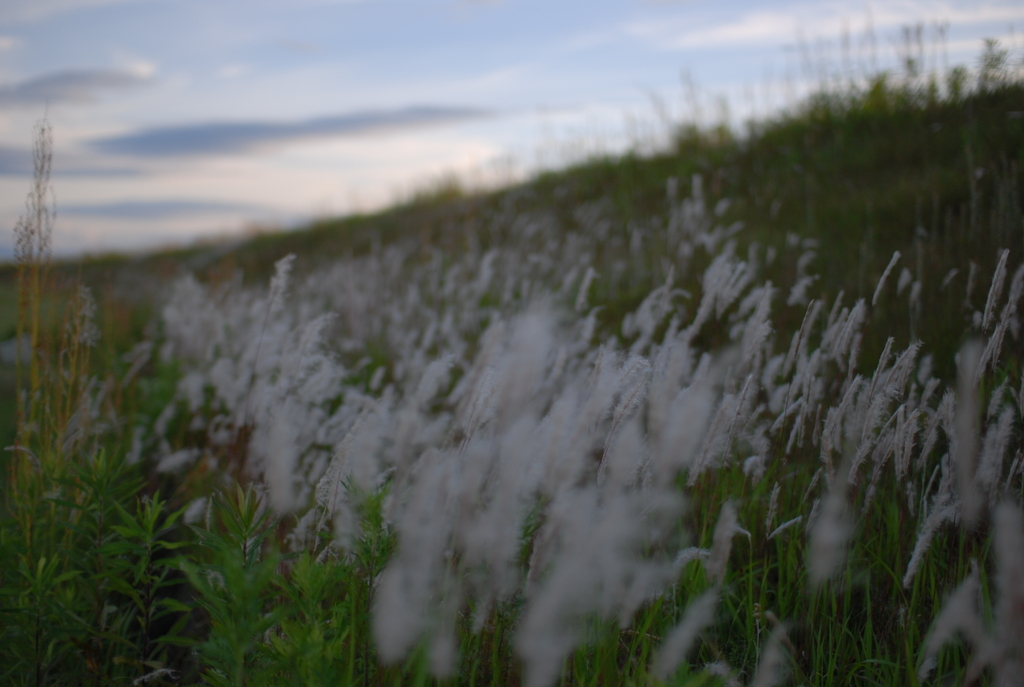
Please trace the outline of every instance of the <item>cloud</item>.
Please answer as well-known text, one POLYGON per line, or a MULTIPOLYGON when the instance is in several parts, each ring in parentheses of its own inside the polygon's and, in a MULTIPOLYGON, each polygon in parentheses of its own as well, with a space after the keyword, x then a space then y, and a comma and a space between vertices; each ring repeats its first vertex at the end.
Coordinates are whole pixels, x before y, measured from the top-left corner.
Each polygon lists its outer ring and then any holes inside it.
POLYGON ((212 201, 178 200, 127 201, 106 203, 62 205, 59 209, 61 214, 80 217, 99 217, 113 219, 144 220, 200 215, 249 213, 265 213, 267 208, 259 205, 212 201))
POLYGON ((32 152, 29 150, 6 146, 0 146, 0 176, 21 176, 33 173, 33 163, 32 152))
POLYGON ((52 104, 63 102, 89 102, 95 99, 97 92, 104 90, 137 88, 152 81, 152 68, 148 66, 130 70, 65 70, 47 74, 11 85, 0 85, 0 106, 34 106, 52 104))
POLYGON ((884 30, 912 25, 922 21, 945 21, 954 26, 961 26, 1018 21, 1024 19, 1024 6, 991 4, 956 7, 945 4, 907 0, 872 9, 871 13, 852 11, 846 2, 796 4, 776 9, 758 9, 738 14, 721 23, 694 22, 691 17, 681 17, 677 20, 644 21, 631 23, 626 28, 627 33, 664 49, 681 50, 774 45, 791 40, 799 31, 808 36, 837 35, 848 28, 853 28, 859 23, 866 24, 869 19, 874 30, 884 30))
POLYGON ((129 134, 94 140, 91 144, 93 149, 103 153, 142 157, 165 157, 240 153, 275 144, 282 144, 292 141, 408 129, 427 125, 448 123, 487 116, 487 111, 471 108, 418 106, 389 111, 369 111, 290 122, 230 122, 208 123, 152 128, 129 134))
POLYGON ((0 35, 0 52, 12 50, 20 44, 20 40, 15 37, 7 35, 0 35))
POLYGON ((0 22, 4 23, 13 22, 31 22, 78 10, 99 7, 133 1, 134 0, 5 0, 0 6, 0 22))
MULTIPOLYGON (((151 171, 136 165, 132 166, 97 163, 94 156, 66 155, 57 150, 53 162, 52 172, 55 177, 138 177, 151 171)), ((30 177, 34 172, 33 154, 31 149, 0 145, 0 176, 30 177)))
POLYGON ((248 66, 240 64, 229 64, 223 66, 217 70, 217 77, 224 79, 232 79, 243 75, 249 71, 248 66))

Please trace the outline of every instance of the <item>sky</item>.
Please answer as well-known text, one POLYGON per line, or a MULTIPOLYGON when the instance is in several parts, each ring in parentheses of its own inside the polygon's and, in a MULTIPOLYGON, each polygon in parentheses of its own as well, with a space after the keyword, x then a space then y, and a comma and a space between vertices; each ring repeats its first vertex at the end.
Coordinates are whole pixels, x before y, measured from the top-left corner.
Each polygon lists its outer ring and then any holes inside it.
POLYGON ((314 218, 379 209, 454 176, 469 188, 500 185, 595 154, 658 148, 679 121, 711 123, 727 119, 735 126, 785 107, 824 78, 894 67, 909 45, 917 45, 925 70, 976 63, 985 37, 997 38, 1018 57, 1024 54, 1024 3, 1017 1, 895 0, 875 4, 821 0, 288 0, 2 0, 0 18, 0 259, 10 258, 14 228, 31 182, 33 126, 45 116, 53 128, 53 183, 58 213, 53 239, 55 252, 63 255, 140 250, 299 225, 314 218), (922 26, 920 43, 905 41, 904 27, 922 26))

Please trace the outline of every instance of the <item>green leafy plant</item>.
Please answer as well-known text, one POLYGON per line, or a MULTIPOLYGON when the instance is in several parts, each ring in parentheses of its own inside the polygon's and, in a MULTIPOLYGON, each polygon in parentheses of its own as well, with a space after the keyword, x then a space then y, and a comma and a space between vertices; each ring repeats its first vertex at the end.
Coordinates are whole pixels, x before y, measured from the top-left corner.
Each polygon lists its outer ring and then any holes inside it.
POLYGON ((258 494, 251 488, 236 486, 234 490, 213 497, 210 528, 194 527, 205 562, 182 561, 182 568, 195 592, 196 601, 206 613, 209 631, 208 639, 198 646, 203 662, 203 678, 213 685, 234 685, 261 684, 267 673, 267 633, 277 622, 282 611, 269 602, 281 556, 264 553, 263 544, 275 531, 270 515, 258 494))

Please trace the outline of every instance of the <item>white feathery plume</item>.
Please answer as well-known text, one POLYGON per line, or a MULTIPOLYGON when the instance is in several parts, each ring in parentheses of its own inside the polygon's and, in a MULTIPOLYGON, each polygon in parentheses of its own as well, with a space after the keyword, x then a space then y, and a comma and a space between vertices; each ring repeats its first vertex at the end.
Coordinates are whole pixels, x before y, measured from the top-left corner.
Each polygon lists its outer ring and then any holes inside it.
POLYGON ((945 290, 949 284, 958 273, 958 268, 951 268, 943 278, 940 285, 940 291, 945 290))
POLYGON ((733 424, 737 413, 740 409, 738 400, 734 394, 728 394, 720 400, 714 417, 707 431, 700 451, 694 457, 688 468, 688 475, 687 484, 692 487, 705 470, 715 467, 715 458, 727 451, 731 439, 728 428, 733 424))
POLYGON ((681 385, 685 379, 689 378, 694 364, 693 352, 687 344, 676 337, 674 331, 666 332, 665 341, 658 349, 652 360, 652 370, 648 406, 648 430, 652 436, 652 440, 657 443, 666 428, 666 417, 673 399, 678 393, 681 385))
MULTIPOLYGON (((650 365, 644 357, 636 356, 629 363, 622 376, 623 382, 629 385, 623 388, 621 396, 612 416, 612 420, 598 467, 598 485, 603 483, 607 458, 618 428, 629 419, 633 418, 645 399, 650 379, 650 365)), ((634 440, 631 445, 635 447, 639 446, 634 440)))
POLYGON ((679 469, 690 466, 695 458, 702 439, 707 429, 707 422, 710 417, 714 402, 712 392, 706 380, 695 380, 690 386, 680 391, 673 400, 666 415, 666 428, 661 432, 660 442, 655 455, 654 472, 659 484, 669 484, 679 469))
POLYGON ((675 558, 673 564, 674 573, 677 574, 690 563, 696 560, 700 560, 706 562, 711 553, 710 550, 697 547, 687 547, 679 552, 675 558))
POLYGON ((744 474, 752 479, 755 484, 760 481, 766 471, 766 457, 762 454, 759 454, 750 456, 744 460, 743 467, 744 474))
POLYGON ((456 423, 467 435, 471 435, 490 400, 494 390, 493 381, 484 381, 494 376, 494 368, 502 349, 506 331, 506 324, 501 320, 495 320, 480 337, 479 350, 471 368, 449 395, 449 400, 458 402, 455 417, 456 423))
POLYGON ((580 285, 575 304, 575 311, 581 313, 587 308, 588 294, 589 290, 595 278, 599 275, 592 266, 588 266, 580 285))
POLYGON ((652 672, 662 680, 668 680, 688 654, 699 634, 703 629, 713 624, 718 600, 718 590, 712 587, 688 605, 680 623, 669 632, 658 651, 652 672))
POLYGON ((765 529, 771 529, 776 513, 778 505, 778 499, 781 487, 780 483, 776 482, 772 490, 769 501, 769 505, 765 521, 765 529))
POLYGON ((822 452, 823 456, 833 452, 839 452, 842 448, 843 428, 845 423, 852 422, 851 412, 858 394, 866 383, 860 375, 855 375, 847 385, 839 405, 834 408, 829 409, 822 433, 822 452))
MULTIPOLYGON (((819 482, 824 470, 824 466, 818 468, 814 474, 801 500, 802 503, 806 503, 810 498, 819 482)), ((832 477, 825 477, 831 484, 832 477)))
POLYGON ((918 670, 918 679, 925 680, 936 666, 938 650, 947 642, 952 639, 957 631, 962 631, 975 647, 984 641, 984 630, 977 608, 980 591, 979 571, 976 562, 972 560, 972 571, 966 579, 947 600, 932 626, 924 647, 924 658, 918 670))
POLYGON ((799 524, 804 520, 802 515, 787 521, 776 528, 768 535, 767 540, 771 540, 772 539, 786 530, 799 524))
POLYGON ((315 504, 323 511, 324 520, 340 515, 347 516, 336 522, 335 537, 345 544, 351 535, 351 523, 347 522, 348 513, 340 514, 336 512, 346 507, 350 494, 347 488, 353 488, 361 496, 369 493, 377 487, 382 479, 382 474, 378 456, 390 418, 385 400, 365 407, 337 447, 327 468, 317 483, 314 493, 315 504))
POLYGON ((1003 249, 1000 254, 989 291, 983 316, 982 328, 987 331, 991 324, 997 305, 1002 293, 1006 275, 1006 264, 1009 254, 1009 249, 1003 249))
POLYGON ((901 252, 897 250, 893 254, 892 258, 883 272, 877 284, 871 301, 872 307, 876 306, 880 294, 884 286, 888 276, 901 256, 901 252))
POLYGON ((449 355, 429 363, 423 374, 414 395, 416 403, 422 408, 426 407, 448 383, 450 373, 453 363, 453 356, 449 355))
POLYGON ((900 295, 905 288, 910 284, 913 279, 912 274, 908 268, 904 267, 900 274, 897 286, 897 295, 900 295))
POLYGON ((761 289, 762 293, 754 313, 749 319, 744 329, 741 345, 741 358, 754 369, 759 369, 761 354, 761 347, 772 333, 772 327, 770 322, 771 302, 774 290, 769 280, 761 289))
POLYGON ((1017 316, 1018 308, 1021 301, 1024 297, 1024 264, 1021 264, 1016 270, 1012 279, 1008 297, 1001 316, 1001 320, 1007 320, 1007 326, 1011 332, 1015 340, 1019 340, 1020 336, 1020 322, 1017 316))
POLYGON ((805 399, 801 396, 781 412, 778 415, 770 428, 770 432, 774 434, 780 431, 786 424, 789 418, 802 408, 805 403, 805 399))
POLYGON ((733 669, 725 661, 717 661, 703 665, 703 669, 706 673, 722 680, 725 687, 742 687, 742 683, 737 677, 733 669))
POLYGON ((209 506, 207 497, 198 497, 189 503, 183 515, 183 519, 186 524, 194 524, 200 521, 204 516, 209 506))
POLYGON ((817 254, 812 250, 808 250, 801 254, 796 263, 796 270, 798 275, 804 275, 807 267, 815 258, 817 254))
POLYGON ((961 349, 957 357, 958 377, 954 440, 954 457, 957 473, 957 492, 962 510, 964 524, 969 528, 974 526, 980 514, 982 503, 975 479, 977 467, 978 419, 977 387, 976 383, 978 362, 980 354, 980 345, 978 341, 973 340, 966 343, 961 349))
POLYGON ((1011 407, 1006 406, 995 423, 990 424, 986 431, 975 480, 992 502, 996 499, 999 486, 1003 476, 1003 463, 1014 428, 1014 413, 1011 407))
POLYGON ((942 476, 938 490, 932 502, 931 509, 922 521, 909 563, 902 582, 904 588, 910 588, 912 581, 915 576, 936 532, 945 522, 956 522, 959 516, 959 505, 954 498, 953 487, 953 477, 949 457, 945 456, 937 470, 941 470, 942 476))
POLYGON ((807 303, 809 299, 807 293, 810 288, 818 279, 818 275, 802 276, 791 288, 785 304, 789 306, 802 305, 807 303))
MULTIPOLYGON (((842 309, 842 304, 845 293, 841 288, 837 295, 827 318, 824 331, 827 332, 832 330, 834 326, 839 320, 840 316, 844 316, 848 310, 842 309)), ((823 346, 825 342, 825 336, 823 333, 822 342, 823 346)))
POLYGON ((922 284, 920 280, 915 280, 911 285, 908 301, 909 308, 911 312, 912 321, 916 320, 920 313, 922 284))
POLYGON ((846 317, 841 319, 842 324, 835 336, 834 342, 829 351, 829 355, 838 362, 845 364, 847 358, 853 350, 855 339, 859 334, 867 314, 864 300, 860 298, 846 317))
POLYGON ((1019 336, 1019 321, 1016 315, 1018 302, 1024 293, 1024 264, 1015 273, 1012 282, 1008 300, 1002 310, 999 321, 988 340, 978 366, 978 375, 980 376, 988 366, 994 370, 998 362, 1007 332, 1011 331, 1015 339, 1019 336))
POLYGON ((894 341, 894 337, 888 337, 872 377, 868 392, 868 397, 874 397, 877 386, 880 378, 886 370, 894 341))
POLYGON ((917 434, 919 430, 919 418, 921 414, 920 410, 915 409, 906 414, 906 404, 902 404, 898 411, 899 417, 897 421, 897 427, 894 440, 894 464, 896 469, 897 481, 902 481, 910 469, 911 460, 917 434))
POLYGON ((604 617, 622 617, 636 599, 645 597, 631 587, 638 577, 649 593, 670 580, 673 568, 670 562, 659 563, 641 558, 645 531, 652 523, 677 517, 681 504, 678 494, 666 491, 659 494, 623 494, 604 500, 598 489, 592 487, 561 493, 549 510, 549 524, 560 529, 558 553, 548 573, 530 596, 516 640, 517 648, 525 663, 525 684, 534 687, 546 686, 554 680, 565 656, 577 643, 583 619, 592 614, 604 617))
POLYGON ((296 427, 298 423, 294 415, 294 403, 289 399, 285 399, 284 403, 272 420, 267 439, 267 463, 264 469, 264 477, 269 489, 269 503, 278 514, 290 512, 299 505, 296 501, 295 471, 298 458, 296 427))
POLYGON ((1006 378, 991 392, 988 407, 985 416, 987 421, 993 420, 1003 407, 1003 400, 1008 387, 1009 378, 1006 378))
POLYGON ((1024 375, 1022 375, 1020 389, 1016 393, 1016 400, 1018 408, 1018 413, 1021 419, 1024 420, 1024 375))
POLYGON ((932 355, 928 354, 922 357, 919 362, 916 378, 919 384, 926 385, 932 378, 934 362, 932 355))
POLYGON ((432 675, 437 678, 443 680, 454 676, 458 658, 458 643, 453 629, 443 628, 435 631, 430 643, 429 656, 429 663, 432 675))
POLYGON ((451 528, 450 509, 452 505, 451 487, 457 480, 456 464, 439 451, 430 450, 419 461, 418 479, 396 524, 399 545, 380 576, 374 599, 372 618, 373 632, 382 661, 390 663, 400 660, 432 625, 432 608, 440 593, 439 585, 443 581, 446 562, 444 552, 449 548, 451 528))
POLYGON ((647 448, 640 421, 634 416, 621 423, 617 432, 609 435, 597 474, 597 486, 604 486, 610 478, 610 484, 627 488, 637 485, 642 479, 642 466, 647 456, 647 448))
POLYGON ((819 300, 812 300, 808 305, 800 328, 793 339, 782 369, 782 374, 785 378, 790 375, 794 365, 800 356, 806 353, 808 345, 807 341, 814 322, 817 318, 823 306, 823 302, 819 300))
POLYGON ((744 426, 754 411, 753 407, 756 394, 757 381, 753 373, 747 376, 738 394, 731 393, 722 398, 713 422, 701 451, 690 467, 689 484, 693 485, 703 470, 718 467, 729 455, 729 450, 739 428, 744 426))
POLYGON ((763 649, 753 678, 749 687, 774 687, 780 683, 784 677, 786 654, 783 644, 786 638, 785 626, 779 622, 773 629, 763 649))
POLYGON ((978 265, 972 261, 969 261, 969 272, 965 292, 964 309, 972 309, 971 301, 978 270, 978 265))
POLYGON ((992 633, 986 632, 979 608, 981 594, 980 571, 976 561, 972 561, 971 572, 968 577, 949 598, 933 624, 924 648, 924 658, 918 672, 919 678, 924 680, 935 667, 938 650, 960 630, 973 647, 973 653, 965 675, 965 683, 972 683, 980 679, 986 666, 993 668, 994 685, 1019 685, 1024 665, 1024 563, 1024 531, 1018 506, 1005 500, 994 511, 994 546, 997 563, 996 585, 998 596, 994 611, 994 625, 992 633))
POLYGON ((736 264, 728 279, 723 283, 716 300, 716 317, 721 318, 724 313, 736 300, 753 280, 753 275, 749 265, 745 261, 741 261, 736 264))
MULTIPOLYGON (((990 368, 994 370, 998 362, 1004 342, 1006 332, 1010 322, 1009 318, 1003 316, 989 338, 980 357, 977 367, 977 375, 980 379, 986 368, 990 368)), ((1008 307, 1004 309, 1004 315, 1008 308, 1008 307)))
POLYGON ((820 516, 821 508, 821 498, 815 498, 812 504, 811 510, 807 518, 805 525, 805 535, 810 535, 820 516))
POLYGON ((995 642, 1000 650, 994 653, 993 660, 996 665, 996 684, 1005 685, 1013 684, 1013 680, 1019 680, 1024 673, 1024 528, 1019 507, 1007 499, 996 508, 994 516, 995 532, 995 548, 997 563, 996 585, 999 592, 999 600, 995 609, 995 642))
POLYGON ((912 377, 917 356, 921 346, 921 342, 912 342, 897 358, 888 376, 886 387, 886 392, 894 398, 898 398, 905 393, 904 389, 912 377))
POLYGON ((923 469, 924 462, 931 453, 937 443, 940 428, 945 426, 945 431, 948 437, 952 434, 953 418, 955 414, 955 393, 951 390, 947 390, 943 395, 935 411, 932 413, 925 432, 921 451, 914 467, 919 470, 923 469))
POLYGON ((721 317, 752 280, 752 275, 746 262, 737 261, 733 254, 732 241, 726 249, 714 259, 704 274, 702 280, 702 297, 695 318, 685 332, 686 341, 692 341, 714 311, 716 317, 721 317))
POLYGON ((284 298, 287 292, 291 272, 295 258, 295 254, 290 254, 285 257, 275 262, 275 273, 271 280, 268 299, 267 314, 268 318, 276 314, 283 306, 284 298))
POLYGON ((1024 451, 1018 451, 1007 472, 1004 484, 1004 489, 1009 490, 1011 483, 1018 472, 1024 465, 1024 451))
POLYGON ((732 538, 737 534, 745 534, 749 539, 750 533, 740 527, 738 521, 735 508, 731 501, 727 501, 723 506, 712 536, 712 547, 709 555, 705 563, 705 567, 708 577, 716 584, 720 586, 724 583, 728 561, 732 546, 732 538))
POLYGON ((539 310, 533 310, 517 317, 511 327, 507 351, 502 361, 502 369, 498 380, 497 419, 500 429, 509 427, 523 412, 527 412, 531 397, 542 385, 546 368, 553 349, 553 322, 549 313, 539 310))
POLYGON ((191 448, 186 448, 168 454, 161 458, 156 467, 156 471, 162 473, 176 472, 181 469, 194 463, 202 453, 199 449, 191 448))
POLYGON ((820 512, 811 525, 808 564, 809 581, 812 587, 816 587, 832 577, 845 558, 847 545, 852 529, 847 510, 846 487, 845 483, 833 484, 820 512))

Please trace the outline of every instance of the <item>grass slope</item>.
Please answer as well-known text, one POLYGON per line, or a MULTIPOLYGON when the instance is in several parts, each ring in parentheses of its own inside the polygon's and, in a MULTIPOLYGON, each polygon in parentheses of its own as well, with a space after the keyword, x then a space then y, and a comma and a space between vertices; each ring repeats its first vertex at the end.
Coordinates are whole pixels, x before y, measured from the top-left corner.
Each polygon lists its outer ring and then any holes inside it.
MULTIPOLYGON (((294 521, 271 519, 252 491, 225 489, 204 524, 182 529, 170 508, 183 508, 224 480, 202 466, 176 475, 125 462, 136 424, 153 423, 174 396, 181 373, 175 361, 159 358, 135 371, 126 355, 140 340, 160 340, 153 321, 167 284, 191 271, 215 294, 267 282, 281 256, 294 252, 299 275, 354 257, 379 255, 390 246, 415 242, 412 264, 445 266, 503 245, 523 245, 541 255, 545 246, 516 217, 540 217, 561 237, 601 230, 591 262, 598 275, 591 296, 601 334, 627 346, 637 338, 622 323, 676 268, 668 249, 666 208, 702 194, 715 224, 737 240, 736 255, 764 254, 757 279, 788 287, 798 281, 810 250, 814 269, 808 295, 831 305, 840 292, 870 301, 894 250, 903 255, 864 328, 861 373, 869 377, 891 336, 895 352, 923 340, 938 379, 955 386, 956 362, 1003 248, 1011 267, 1024 261, 1024 179, 1024 83, 1006 80, 947 97, 878 78, 866 89, 821 94, 786 116, 756 124, 740 138, 725 130, 680 129, 672 150, 653 157, 602 158, 486 195, 440 194, 372 215, 323 221, 301 230, 257 236, 235 243, 128 257, 109 256, 53 266, 57 293, 81 279, 98 295, 101 338, 87 365, 98 380, 111 380, 104 397, 115 418, 88 445, 37 437, 38 465, 10 458, 5 482, 0 578, 10 618, 2 677, 9 684, 195 680, 213 684, 424 684, 431 680, 428 642, 422 640, 405 659, 385 665, 377 661, 370 610, 375 587, 398 542, 384 519, 386 489, 362 502, 363 534, 349 557, 318 562, 310 552, 282 554, 294 521), (921 286, 917 305, 895 287, 902 268, 921 286), (180 546, 183 564, 167 564, 180 546)), ((921 518, 904 490, 933 488, 924 470, 910 483, 851 486, 848 496, 858 524, 839 572, 818 586, 809 585, 806 537, 768 534, 830 493, 818 477, 819 451, 808 447, 789 452, 783 431, 771 439, 772 461, 762 479, 753 482, 739 460, 689 484, 680 537, 697 548, 716 548, 716 528, 732 503, 750 538, 737 537, 721 584, 701 565, 684 566, 671 590, 642 606, 628 623, 592 617, 558 673, 562 684, 660 684, 647 667, 673 626, 704 589, 719 592, 719 611, 686 664, 668 677, 667 684, 728 684, 704 664, 730 665, 748 682, 780 646, 793 684, 916 684, 926 634, 946 597, 975 567, 987 608, 999 592, 992 522, 938 529, 929 557, 908 586, 902 584, 921 518)), ((455 624, 462 660, 448 684, 519 684, 526 678, 513 641, 527 600, 521 594, 499 604, 475 628, 469 603, 455 624)), ((784 289, 770 319, 782 348, 802 325, 804 303, 787 304, 784 289)), ((674 284, 696 295, 713 255, 696 252, 680 266, 674 284)), ((981 409, 998 383, 1021 384, 1020 354, 1012 352, 981 385, 981 409)), ((935 680, 964 676, 972 654, 959 643, 940 653, 935 680)), ((179 448, 203 440, 194 420, 179 412, 163 434, 179 448)), ((549 513, 540 501, 522 534, 520 563, 528 562, 549 513)), ((368 351, 336 351, 353 374, 346 382, 369 395, 371 367, 359 368, 368 351)), ((718 351, 732 340, 725 324, 702 329, 694 344, 698 350, 718 351)), ((63 386, 51 418, 67 437, 75 410, 63 386)), ((822 384, 837 393, 854 374, 840 369, 822 375, 822 384)), ((382 343, 371 356, 395 375, 395 352, 382 343)), ((0 288, 13 289, 14 270, 0 270, 0 288)), ((245 451, 246 434, 224 452, 245 451)), ((196 417, 216 410, 208 396, 196 417)), ((8 415, 2 434, 14 435, 11 409, 8 415)), ((14 386, 4 369, 5 399, 14 386)), ((1019 423, 1009 425, 1019 446, 1019 423)))

